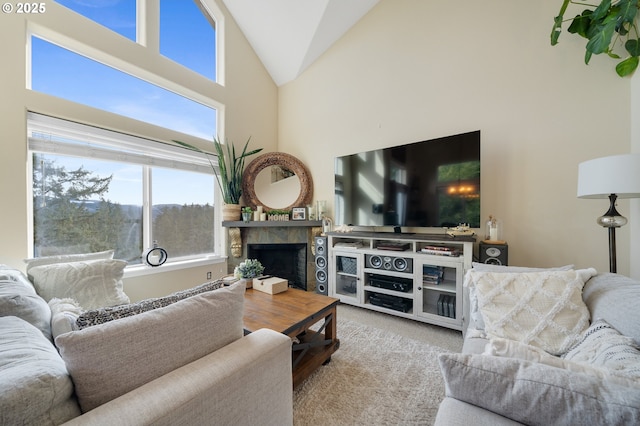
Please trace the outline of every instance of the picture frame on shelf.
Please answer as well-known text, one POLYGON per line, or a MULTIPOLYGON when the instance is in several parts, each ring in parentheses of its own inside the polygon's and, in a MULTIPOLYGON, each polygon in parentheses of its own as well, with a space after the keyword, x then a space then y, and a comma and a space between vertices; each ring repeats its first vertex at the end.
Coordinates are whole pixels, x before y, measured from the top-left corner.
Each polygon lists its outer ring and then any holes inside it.
POLYGON ((296 207, 292 209, 292 220, 306 220, 306 208, 304 207, 296 207))

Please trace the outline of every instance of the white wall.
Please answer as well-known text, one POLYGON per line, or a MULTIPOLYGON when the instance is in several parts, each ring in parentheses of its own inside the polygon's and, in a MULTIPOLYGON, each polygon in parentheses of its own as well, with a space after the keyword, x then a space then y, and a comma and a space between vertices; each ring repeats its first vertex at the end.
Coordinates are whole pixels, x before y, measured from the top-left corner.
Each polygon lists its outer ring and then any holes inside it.
MULTIPOLYGON (((576 199, 577 165, 583 160, 630 151, 630 79, 621 79, 613 72, 614 62, 597 56, 588 67, 583 64, 584 43, 575 36, 563 34, 559 45, 551 48, 549 41, 550 28, 562 2, 558 0, 525 1, 521 0, 456 1, 383 0, 298 79, 280 88, 280 132, 279 149, 297 156, 309 167, 314 179, 316 199, 333 200, 333 163, 335 156, 480 129, 482 133, 482 218, 492 214, 503 221, 503 236, 509 244, 510 264, 542 267, 572 263, 579 267, 592 266, 603 272, 608 270, 607 234, 594 220, 608 209, 606 201, 576 199)), ((618 231, 618 272, 629 274, 629 226, 618 231)), ((628 202, 622 201, 620 211, 629 212, 628 202)))
MULTIPOLYGON (((132 64, 149 79, 167 81, 190 92, 199 101, 223 103, 225 112, 219 125, 227 139, 242 145, 250 135, 253 147, 261 146, 268 150, 274 150, 277 145, 277 88, 223 5, 219 6, 227 16, 225 45, 226 59, 225 85, 210 84, 206 79, 192 72, 185 72, 182 67, 142 46, 126 42, 119 36, 74 13, 52 1, 47 1, 44 14, 2 14, 0 28, 0 56, 2 63, 0 70, 0 117, 2 165, 0 169, 0 233, 2 240, 0 247, 0 263, 23 268, 22 258, 30 257, 29 249, 31 220, 28 208, 30 193, 28 184, 26 126, 26 111, 34 111, 91 124, 96 124, 164 141, 175 139, 188 140, 195 143, 202 142, 174 132, 166 131, 131 120, 31 91, 26 89, 26 44, 28 28, 32 28, 40 33, 62 37, 73 46, 87 45, 94 47, 96 55, 108 55, 127 64, 132 64)), ((208 271, 219 273, 219 266, 206 265, 180 275, 184 279, 176 279, 176 274, 156 274, 154 278, 142 277, 125 280, 125 286, 134 292, 136 300, 145 296, 145 292, 135 289, 136 284, 154 294, 160 289, 166 294, 171 289, 184 288, 204 281, 208 271)))

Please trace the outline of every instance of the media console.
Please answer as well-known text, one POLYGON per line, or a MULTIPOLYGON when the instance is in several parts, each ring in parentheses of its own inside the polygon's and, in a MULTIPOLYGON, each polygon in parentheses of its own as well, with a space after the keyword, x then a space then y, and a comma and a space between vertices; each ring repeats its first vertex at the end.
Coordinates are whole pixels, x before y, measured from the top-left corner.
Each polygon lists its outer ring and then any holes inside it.
POLYGON ((462 331, 466 307, 463 298, 463 279, 465 271, 471 268, 474 236, 460 236, 452 237, 442 234, 405 234, 362 232, 339 233, 331 231, 328 235, 329 261, 329 296, 337 298, 344 303, 462 331))

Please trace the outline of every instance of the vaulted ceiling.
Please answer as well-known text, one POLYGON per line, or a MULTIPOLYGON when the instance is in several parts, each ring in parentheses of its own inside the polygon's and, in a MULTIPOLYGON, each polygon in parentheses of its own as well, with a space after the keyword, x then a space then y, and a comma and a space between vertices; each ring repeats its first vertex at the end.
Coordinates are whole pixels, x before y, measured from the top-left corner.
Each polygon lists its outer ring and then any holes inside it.
POLYGON ((276 84, 280 86, 295 79, 370 10, 377 4, 380 0, 223 0, 228 9, 276 84))

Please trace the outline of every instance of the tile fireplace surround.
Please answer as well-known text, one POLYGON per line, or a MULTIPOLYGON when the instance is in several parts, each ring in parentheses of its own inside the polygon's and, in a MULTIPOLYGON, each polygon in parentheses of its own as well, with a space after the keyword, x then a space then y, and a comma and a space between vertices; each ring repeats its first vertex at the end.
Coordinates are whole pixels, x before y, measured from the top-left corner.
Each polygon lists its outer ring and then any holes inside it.
MULTIPOLYGON (((315 291, 316 284, 314 254, 315 254, 314 237, 321 234, 321 222, 317 221, 251 222, 223 222, 223 227, 227 228, 227 237, 228 273, 233 273, 234 268, 241 262, 247 258, 248 246, 253 245, 268 245, 281 244, 285 245, 298 244, 306 244, 306 291, 315 291), (239 232, 241 240, 241 252, 239 257, 234 256, 233 252, 239 250, 232 250, 233 239, 230 234, 239 232)), ((270 274, 269 270, 264 273, 270 274)))

